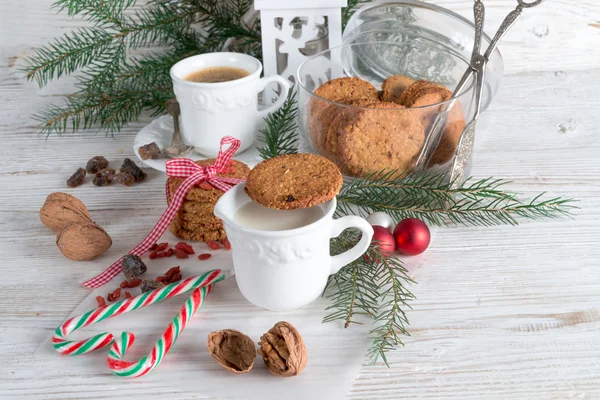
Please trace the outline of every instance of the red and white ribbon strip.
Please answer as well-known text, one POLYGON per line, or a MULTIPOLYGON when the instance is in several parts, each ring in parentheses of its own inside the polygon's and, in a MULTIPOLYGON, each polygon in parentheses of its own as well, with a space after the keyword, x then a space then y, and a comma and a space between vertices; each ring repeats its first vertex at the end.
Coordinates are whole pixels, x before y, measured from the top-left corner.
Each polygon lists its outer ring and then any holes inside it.
MULTIPOLYGON (((164 213, 147 237, 128 253, 139 256, 144 254, 160 239, 176 215, 189 191, 196 185, 202 181, 206 181, 223 192, 244 181, 243 179, 217 177, 216 175, 225 168, 241 145, 239 140, 229 136, 221 138, 221 147, 218 155, 213 165, 207 166, 200 166, 188 159, 173 159, 166 162, 166 176, 186 178, 176 191, 164 213), (230 145, 225 151, 222 147, 226 145, 230 145)), ((99 275, 83 283, 84 286, 91 288, 98 288, 111 280, 122 271, 121 257, 99 275)))

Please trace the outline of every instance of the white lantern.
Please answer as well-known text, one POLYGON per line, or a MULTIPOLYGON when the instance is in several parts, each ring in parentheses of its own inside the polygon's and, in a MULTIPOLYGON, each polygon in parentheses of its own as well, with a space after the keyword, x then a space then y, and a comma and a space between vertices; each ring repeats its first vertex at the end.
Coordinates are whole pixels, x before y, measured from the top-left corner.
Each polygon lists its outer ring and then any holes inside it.
POLYGON ((278 74, 294 82, 296 72, 300 64, 307 58, 319 52, 342 44, 341 8, 347 5, 347 0, 255 0, 255 8, 260 11, 262 39, 263 62, 265 76, 278 74))

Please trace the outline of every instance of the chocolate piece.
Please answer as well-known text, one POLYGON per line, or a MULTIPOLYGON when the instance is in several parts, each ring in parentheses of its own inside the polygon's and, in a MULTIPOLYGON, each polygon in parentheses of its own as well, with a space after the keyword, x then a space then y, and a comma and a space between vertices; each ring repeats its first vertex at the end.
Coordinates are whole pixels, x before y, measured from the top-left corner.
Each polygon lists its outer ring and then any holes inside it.
POLYGON ((126 186, 131 186, 135 183, 135 179, 133 175, 131 173, 125 172, 118 172, 120 173, 116 173, 112 178, 112 182, 113 181, 117 183, 120 183, 126 186))
POLYGON ((147 271, 147 268, 139 256, 128 254, 122 258, 121 263, 123 272, 125 276, 128 280, 134 279, 143 274, 147 271))
POLYGON ((155 142, 153 142, 139 147, 138 151, 140 156, 142 160, 153 159, 158 159, 161 153, 161 152, 158 146, 155 142))
POLYGON ((92 173, 94 174, 99 172, 102 170, 107 168, 109 164, 108 160, 102 156, 95 156, 88 161, 86 165, 86 170, 88 173, 92 173))
POLYGON ((147 174, 143 172, 143 170, 136 165, 131 159, 127 158, 126 158, 123 163, 120 169, 120 172, 125 172, 129 173, 134 176, 135 182, 138 182, 142 181, 147 178, 147 174))
POLYGON ((111 183, 115 173, 115 170, 111 168, 108 168, 101 171, 96 174, 93 180, 93 184, 97 186, 106 186, 110 184, 111 183))
POLYGON ((67 186, 73 188, 79 186, 85 182, 86 174, 86 173, 85 169, 81 168, 79 168, 67 181, 67 186))
POLYGON ((143 293, 155 290, 161 288, 165 286, 163 283, 159 282, 154 279, 144 279, 141 284, 141 290, 143 293))

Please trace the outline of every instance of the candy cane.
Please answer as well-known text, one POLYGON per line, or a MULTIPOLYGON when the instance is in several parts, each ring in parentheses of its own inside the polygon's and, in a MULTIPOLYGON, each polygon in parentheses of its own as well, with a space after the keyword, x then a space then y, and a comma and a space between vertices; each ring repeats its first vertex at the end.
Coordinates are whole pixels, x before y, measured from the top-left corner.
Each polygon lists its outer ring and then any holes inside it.
POLYGON ((193 315, 202 303, 206 295, 210 292, 212 285, 208 285, 194 290, 191 297, 185 302, 180 311, 155 345, 150 353, 138 361, 133 362, 123 360, 129 347, 133 344, 135 337, 133 333, 129 332, 123 332, 120 337, 115 339, 109 352, 108 357, 108 366, 115 375, 136 378, 145 375, 153 370, 159 365, 175 342, 193 315))
POLYGON ((113 337, 112 333, 105 332, 80 341, 67 341, 67 336, 77 330, 97 323, 105 319, 110 318, 147 306, 192 290, 204 287, 224 280, 228 275, 220 270, 213 270, 201 275, 188 278, 153 291, 147 292, 132 298, 128 299, 90 311, 82 315, 74 317, 66 321, 55 330, 51 340, 56 351, 65 355, 78 355, 88 353, 104 347, 112 343, 113 337))

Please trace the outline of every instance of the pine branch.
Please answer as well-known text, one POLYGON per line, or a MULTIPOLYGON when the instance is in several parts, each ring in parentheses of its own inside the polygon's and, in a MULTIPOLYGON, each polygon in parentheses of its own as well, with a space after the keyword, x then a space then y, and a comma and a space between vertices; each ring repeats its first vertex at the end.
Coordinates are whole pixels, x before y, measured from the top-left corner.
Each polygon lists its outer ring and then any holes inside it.
POLYGON ((124 36, 129 36, 129 48, 137 48, 150 45, 157 45, 172 42, 172 37, 182 34, 190 29, 196 10, 184 7, 173 7, 168 4, 151 4, 136 12, 133 17, 126 17, 119 35, 124 36))
POLYGON ((194 2, 195 10, 201 14, 197 21, 208 24, 208 33, 212 35, 235 38, 242 38, 254 42, 261 42, 261 37, 260 30, 256 30, 256 26, 250 27, 243 23, 242 19, 246 13, 250 10, 253 4, 253 0, 221 1, 212 0, 204 2, 194 2))
MULTIPOLYGON (((331 277, 324 292, 324 297, 330 299, 332 303, 326 310, 334 310, 324 318, 323 322, 343 321, 346 329, 353 323, 363 323, 355 319, 355 315, 365 315, 370 317, 378 326, 370 331, 373 341, 368 353, 371 363, 375 364, 380 357, 387 363, 385 353, 402 344, 400 334, 409 335, 406 327, 408 320, 403 308, 410 308, 409 302, 415 297, 405 286, 414 282, 408 277, 406 270, 395 256, 387 256, 381 252, 375 242, 364 256, 344 267, 336 274, 331 277)), ((354 246, 359 241, 359 234, 354 231, 346 231, 336 238, 332 239, 331 244, 332 253, 338 254, 354 246)))
POLYGON ((572 199, 554 198, 542 200, 541 195, 529 202, 524 203, 517 199, 515 194, 503 191, 501 187, 509 182, 491 178, 475 182, 467 181, 459 189, 451 189, 443 176, 429 173, 417 174, 404 178, 391 178, 396 172, 389 173, 376 173, 363 178, 358 178, 344 185, 338 197, 339 208, 349 214, 355 207, 362 216, 377 211, 386 212, 398 220, 409 217, 416 217, 437 225, 459 224, 463 225, 488 226, 502 224, 517 225, 519 218, 526 219, 554 218, 568 216, 574 207, 572 199))
POLYGON ((58 38, 47 46, 36 50, 35 54, 28 59, 27 80, 35 79, 41 87, 49 81, 71 73, 93 62, 100 63, 107 63, 111 61, 115 51, 114 41, 115 37, 105 30, 100 28, 82 28, 76 31, 58 38))
POLYGON ((368 352, 372 364, 376 363, 380 357, 388 365, 385 353, 403 344, 399 334, 410 336, 406 328, 409 323, 403 307, 410 309, 409 302, 415 298, 411 292, 404 285, 415 282, 408 277, 406 270, 398 259, 393 255, 389 257, 382 256, 377 276, 381 294, 380 297, 380 305, 374 322, 381 324, 370 332, 373 338, 372 345, 368 352))
MULTIPOLYGON (((349 327, 353 323, 362 324, 354 319, 354 315, 368 315, 375 319, 378 307, 378 288, 376 282, 377 265, 368 260, 377 260, 380 254, 376 248, 372 247, 365 257, 359 259, 342 268, 337 274, 331 276, 323 295, 333 303, 325 309, 333 311, 324 318, 323 322, 330 322, 343 319, 345 328, 349 327)), ((358 234, 353 231, 346 231, 331 241, 331 250, 333 254, 339 254, 353 247, 359 240, 358 234)))
POLYGON ((371 2, 371 0, 348 0, 347 3, 347 7, 343 8, 342 13, 342 30, 344 30, 348 22, 357 9, 361 6, 367 3, 371 2))
POLYGON ((136 0, 59 0, 54 3, 52 7, 56 9, 60 12, 66 10, 69 16, 74 16, 78 14, 82 14, 93 21, 109 21, 114 18, 116 22, 122 14, 124 10, 134 5, 136 0))
POLYGON ((281 154, 292 154, 297 153, 298 148, 297 115, 297 95, 295 91, 291 90, 288 95, 288 97, 282 107, 278 110, 270 114, 265 118, 266 126, 260 131, 259 140, 264 143, 264 146, 258 149, 259 153, 263 159, 268 159, 281 154))

